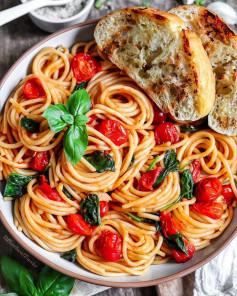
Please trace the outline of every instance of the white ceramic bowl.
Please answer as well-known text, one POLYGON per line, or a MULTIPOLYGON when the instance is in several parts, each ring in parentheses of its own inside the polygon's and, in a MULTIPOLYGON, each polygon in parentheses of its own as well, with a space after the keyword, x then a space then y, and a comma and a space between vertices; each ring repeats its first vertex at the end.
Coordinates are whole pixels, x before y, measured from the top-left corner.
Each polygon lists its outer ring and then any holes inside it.
MULTIPOLYGON (((73 16, 69 18, 54 20, 50 20, 49 18, 39 15, 33 11, 29 13, 29 16, 34 24, 43 30, 47 32, 48 32, 52 33, 67 27, 84 22, 87 18, 93 5, 94 1, 95 0, 85 0, 86 3, 84 7, 80 12, 73 16)), ((28 1, 26 0, 21 0, 22 3, 26 3, 28 1)))
MULTIPOLYGON (((233 220, 221 236, 216 239, 211 241, 211 246, 196 252, 191 260, 183 264, 179 264, 173 261, 160 265, 155 265, 151 266, 149 271, 146 275, 140 276, 135 276, 112 278, 100 276, 86 270, 78 264, 72 263, 60 258, 60 254, 48 252, 29 239, 23 233, 18 232, 13 222, 13 202, 4 202, 0 192, 0 217, 3 224, 10 233, 24 248, 41 261, 59 271, 73 277, 96 284, 119 287, 137 287, 150 286, 174 279, 185 275, 195 270, 213 258, 230 243, 237 233, 237 208, 234 212, 233 220)), ((0 112, 2 113, 5 102, 12 91, 22 78, 28 74, 32 60, 35 56, 42 48, 50 46, 55 47, 62 44, 68 47, 72 46, 75 42, 87 42, 93 40, 93 33, 96 21, 91 21, 85 23, 76 25, 51 35, 46 38, 26 52, 10 69, 4 77, 0 84, 0 112)), ((5 185, 3 181, 0 187, 2 193, 5 185)))

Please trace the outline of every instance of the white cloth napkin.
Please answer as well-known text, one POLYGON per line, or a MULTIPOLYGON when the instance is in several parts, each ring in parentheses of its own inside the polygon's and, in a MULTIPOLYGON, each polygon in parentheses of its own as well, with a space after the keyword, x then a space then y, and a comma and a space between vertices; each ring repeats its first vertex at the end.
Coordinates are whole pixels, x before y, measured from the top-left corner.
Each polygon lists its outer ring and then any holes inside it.
POLYGON ((194 290, 193 296, 237 296, 237 236, 229 245, 226 249, 221 252, 221 253, 208 263, 196 271, 195 276, 194 290))
POLYGON ((70 294, 70 296, 91 296, 101 292, 105 290, 110 289, 108 287, 91 284, 78 280, 76 280, 72 291, 70 294))

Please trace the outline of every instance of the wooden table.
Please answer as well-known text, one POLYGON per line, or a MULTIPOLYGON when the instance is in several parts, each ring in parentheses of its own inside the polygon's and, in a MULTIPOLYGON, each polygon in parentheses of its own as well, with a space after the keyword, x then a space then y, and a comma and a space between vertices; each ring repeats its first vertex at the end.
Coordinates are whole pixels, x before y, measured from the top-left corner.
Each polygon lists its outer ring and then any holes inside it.
MULTIPOLYGON (((31 21, 28 16, 25 16, 1 27, 0 28, 0 80, 9 68, 23 53, 33 45, 48 35, 49 34, 36 27, 31 21)), ((154 287, 141 288, 135 289, 130 288, 126 289, 118 288, 113 288, 104 292, 97 294, 99 296, 117 296, 121 295, 134 296, 152 296, 156 295, 163 296, 191 296, 193 291, 194 273, 193 273, 185 277, 154 287)), ((0 256, 4 254, 8 254, 29 269, 35 276, 44 265, 28 253, 10 236, 1 223, 0 224, 0 256), (34 266, 28 262, 31 261, 35 262, 34 266)), ((100 11, 94 8, 92 10, 88 19, 96 19, 106 14, 111 11, 122 7, 139 5, 142 1, 140 0, 131 0, 127 1, 123 0, 115 0, 107 3, 111 6, 111 8, 107 6, 105 9, 100 11)), ((174 4, 172 0, 149 0, 150 5, 163 10, 169 10, 174 4)), ((0 10, 3 10, 19 4, 20 1, 16 0, 0 0, 0 10)), ((1 294, 6 287, 3 279, 0 273, 0 292, 1 294)), ((236 0, 232 0, 228 1, 237 6, 236 0)))

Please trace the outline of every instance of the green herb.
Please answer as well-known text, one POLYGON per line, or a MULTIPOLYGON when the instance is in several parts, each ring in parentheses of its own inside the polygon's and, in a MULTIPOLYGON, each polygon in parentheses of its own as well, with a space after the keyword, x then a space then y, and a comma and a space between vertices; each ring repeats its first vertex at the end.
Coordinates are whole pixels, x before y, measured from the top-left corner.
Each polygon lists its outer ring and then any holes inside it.
POLYGON ((96 170, 96 172, 101 173, 105 172, 106 171, 110 171, 114 172, 115 170, 115 162, 113 158, 107 153, 100 151, 96 151, 92 153, 84 156, 84 157, 96 170))
POLYGON ((88 83, 89 82, 85 81, 81 83, 76 85, 74 89, 74 92, 84 88, 86 88, 86 87, 88 83))
POLYGON ((61 255, 61 258, 65 259, 71 262, 75 262, 76 260, 76 250, 74 249, 72 250, 67 252, 61 255))
POLYGON ((24 117, 22 119, 21 117, 20 125, 25 128, 28 132, 35 133, 39 133, 40 131, 40 123, 32 119, 31 119, 24 117))
POLYGON ((174 150, 170 150, 165 153, 164 161, 165 165, 165 169, 162 170, 156 181, 153 185, 153 188, 156 188, 166 177, 170 172, 178 171, 178 168, 179 162, 176 158, 176 154, 174 150))
POLYGON ((141 6, 150 6, 150 3, 147 1, 142 1, 140 5, 141 6))
POLYGON ((169 236, 168 239, 172 240, 170 239, 176 239, 182 236, 181 232, 180 231, 175 234, 169 236))
POLYGON ((146 171, 147 172, 148 172, 153 169, 153 168, 155 165, 159 160, 159 156, 158 154, 154 160, 153 160, 151 164, 146 171))
POLYGON ((181 194, 177 199, 176 201, 161 208, 160 211, 161 212, 169 208, 179 202, 182 198, 181 194))
POLYGON ((207 129, 209 128, 207 124, 201 124, 203 125, 194 126, 190 125, 192 126, 180 126, 180 131, 183 132, 187 131, 189 132, 193 132, 198 131, 203 129, 207 129))
POLYGON ((191 199, 193 197, 193 193, 194 187, 192 174, 190 170, 188 169, 186 170, 180 174, 180 179, 181 193, 181 197, 185 197, 187 199, 191 199))
POLYGON ((64 187, 63 186, 63 190, 62 190, 65 195, 70 199, 73 199, 73 197, 68 190, 64 187))
POLYGON ((81 214, 84 218, 84 220, 93 226, 97 225, 101 225, 100 211, 99 200, 98 196, 95 194, 89 194, 86 199, 83 200, 80 205, 80 210, 81 214))
POLYGON ((100 10, 102 10, 104 7, 105 1, 107 0, 95 0, 94 7, 100 10))
POLYGON ((133 165, 135 161, 135 155, 133 153, 131 161, 128 168, 131 168, 133 165))
POLYGON ((198 5, 204 6, 203 5, 205 4, 206 0, 195 0, 195 4, 198 5))
POLYGON ((0 294, 0 296, 19 296, 19 294, 13 293, 9 293, 5 294, 0 294))
POLYGON ((89 95, 85 89, 81 88, 73 93, 69 99, 66 106, 62 104, 58 104, 48 107, 45 111, 42 116, 46 118, 48 122, 50 129, 55 133, 62 131, 66 126, 70 125, 65 134, 64 139, 64 152, 68 160, 74 165, 76 165, 82 156, 83 156, 88 144, 88 136, 87 131, 86 124, 89 120, 85 115, 91 108, 91 103, 89 95))
POLYGON ((128 212, 126 212, 126 215, 130 217, 134 220, 138 222, 143 222, 143 219, 136 216, 128 212))
POLYGON ((179 167, 179 171, 181 171, 186 167, 192 163, 192 161, 188 161, 190 162, 186 163, 182 166, 181 167, 180 169, 179 167))
POLYGON ((32 179, 36 178, 36 176, 25 176, 20 174, 14 173, 13 173, 8 176, 6 185, 4 193, 4 197, 10 197, 19 198, 23 196, 25 192, 25 188, 32 179))

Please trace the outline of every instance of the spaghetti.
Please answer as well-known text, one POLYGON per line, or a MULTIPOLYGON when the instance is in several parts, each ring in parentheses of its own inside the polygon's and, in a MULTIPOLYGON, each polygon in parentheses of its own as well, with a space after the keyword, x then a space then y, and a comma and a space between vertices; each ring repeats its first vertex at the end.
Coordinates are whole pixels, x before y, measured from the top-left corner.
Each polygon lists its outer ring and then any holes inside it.
MULTIPOLYGON (((168 142, 158 145, 154 135, 157 125, 153 125, 154 113, 153 104, 144 92, 128 77, 117 68, 98 51, 94 42, 75 44, 70 50, 61 46, 57 48, 45 48, 38 53, 33 62, 31 75, 22 80, 10 96, 5 107, 4 114, 0 116, 0 177, 6 179, 13 173, 31 177, 38 173, 30 167, 37 152, 48 152, 50 156, 49 183, 51 188, 55 188, 62 200, 51 200, 40 191, 38 179, 32 177, 27 186, 27 192, 14 202, 14 219, 16 228, 49 252, 65 252, 76 249, 77 261, 88 270, 103 276, 142 275, 149 271, 150 264, 161 264, 173 258, 172 250, 165 241, 166 237, 158 232, 155 223, 161 220, 159 213, 165 209, 180 226, 182 236, 199 250, 209 245, 211 240, 221 235, 232 219, 235 202, 225 203, 222 193, 214 202, 223 204, 223 213, 219 219, 214 219, 191 208, 196 202, 195 193, 192 198, 179 198, 181 194, 181 175, 177 170, 170 171, 162 182, 153 190, 140 190, 139 181, 153 163, 153 169, 166 167, 166 151, 175 151, 181 170, 191 169, 194 160, 200 161, 200 174, 198 181, 210 177, 218 178, 222 184, 229 184, 237 197, 236 178, 237 154, 237 138, 219 134, 209 129, 193 132, 179 132, 179 141, 175 143, 168 142), (85 156, 96 151, 106 152, 114 158, 115 171, 108 170, 99 174, 84 156, 75 167, 66 157, 61 145, 67 128, 56 134, 49 129, 48 122, 42 115, 46 108, 59 103, 66 104, 68 99, 75 89, 77 82, 70 65, 72 58, 80 52, 86 53, 95 58, 100 59, 101 70, 91 78, 86 88, 90 96, 93 107, 85 116, 96 119, 87 125, 88 143, 85 156), (102 219, 101 225, 93 229, 92 236, 76 235, 67 224, 67 216, 80 212, 80 203, 91 193, 96 193, 101 201, 109 202, 110 210, 102 219), (121 258, 115 262, 110 262, 102 257, 97 247, 97 242, 104 231, 118 234, 122 240, 121 258), (98 130, 98 123, 108 119, 120 122, 129 133, 127 141, 121 145, 116 145, 113 141, 98 130), (25 82, 37 77, 44 90, 44 95, 33 99, 28 99, 24 96, 23 89, 25 82), (29 133, 20 123, 22 116, 37 121, 40 125, 40 132, 29 133), (158 161, 154 163, 159 155, 158 161)), ((176 129, 180 131, 180 124, 175 123, 176 129)))

